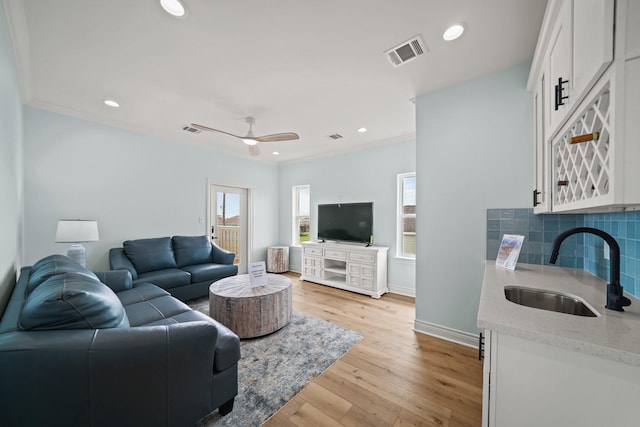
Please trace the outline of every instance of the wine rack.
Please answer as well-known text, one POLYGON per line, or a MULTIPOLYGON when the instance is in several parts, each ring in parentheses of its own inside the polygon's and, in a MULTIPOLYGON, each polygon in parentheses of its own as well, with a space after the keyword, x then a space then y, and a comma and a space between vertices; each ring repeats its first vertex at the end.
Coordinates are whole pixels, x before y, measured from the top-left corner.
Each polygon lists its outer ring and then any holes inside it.
POLYGON ((554 173, 554 184, 553 205, 557 207, 577 202, 605 197, 609 194, 612 174, 610 115, 611 111, 610 85, 606 84, 596 95, 574 122, 558 137, 553 145, 554 173))

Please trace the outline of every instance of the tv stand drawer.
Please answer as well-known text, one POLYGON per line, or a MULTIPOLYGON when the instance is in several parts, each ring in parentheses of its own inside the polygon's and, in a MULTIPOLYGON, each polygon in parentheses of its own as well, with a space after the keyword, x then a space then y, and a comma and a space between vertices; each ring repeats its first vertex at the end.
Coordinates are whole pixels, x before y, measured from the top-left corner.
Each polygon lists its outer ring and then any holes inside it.
POLYGON ((325 249, 324 256, 326 258, 330 258, 344 260, 347 256, 347 252, 342 250, 329 249, 325 249))
POLYGON ((304 254, 307 255, 323 256, 323 249, 321 248, 309 247, 305 247, 304 250, 304 254))
POLYGON ((354 252, 353 251, 349 253, 349 260, 352 261, 368 263, 374 263, 375 259, 374 253, 373 255, 372 253, 354 252))

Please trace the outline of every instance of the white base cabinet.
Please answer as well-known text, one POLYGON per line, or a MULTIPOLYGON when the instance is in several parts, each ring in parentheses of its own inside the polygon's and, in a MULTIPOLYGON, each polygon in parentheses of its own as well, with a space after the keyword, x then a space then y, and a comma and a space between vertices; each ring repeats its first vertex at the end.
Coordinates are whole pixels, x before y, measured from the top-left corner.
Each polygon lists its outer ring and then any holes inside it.
POLYGON ((640 414, 637 403, 640 392, 640 367, 629 365, 504 334, 485 330, 485 353, 483 384, 483 427, 537 427, 572 426, 591 427, 614 426, 640 426, 640 414))
POLYGON ((387 247, 373 246, 366 247, 349 244, 313 242, 303 242, 302 261, 303 271, 300 279, 368 295, 378 298, 388 291, 387 278, 387 247))

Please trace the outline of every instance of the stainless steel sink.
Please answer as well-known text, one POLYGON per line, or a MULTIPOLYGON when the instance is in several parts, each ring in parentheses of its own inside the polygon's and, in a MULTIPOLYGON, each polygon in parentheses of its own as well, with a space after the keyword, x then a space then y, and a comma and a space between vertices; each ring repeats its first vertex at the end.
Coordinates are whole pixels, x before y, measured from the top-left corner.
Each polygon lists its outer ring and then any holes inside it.
POLYGON ((518 286, 505 286, 504 289, 506 299, 514 303, 534 308, 580 316, 593 317, 597 317, 600 315, 594 310, 584 301, 579 297, 568 294, 547 290, 543 290, 518 286))

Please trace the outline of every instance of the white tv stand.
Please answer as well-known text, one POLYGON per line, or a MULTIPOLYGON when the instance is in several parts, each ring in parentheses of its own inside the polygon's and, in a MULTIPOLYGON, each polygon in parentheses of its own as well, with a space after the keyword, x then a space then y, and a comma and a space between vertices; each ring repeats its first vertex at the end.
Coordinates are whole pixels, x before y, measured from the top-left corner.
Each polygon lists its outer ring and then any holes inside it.
POLYGON ((331 242, 303 242, 302 261, 303 272, 300 279, 372 296, 374 298, 379 298, 388 291, 387 278, 387 247, 346 244, 331 242))

